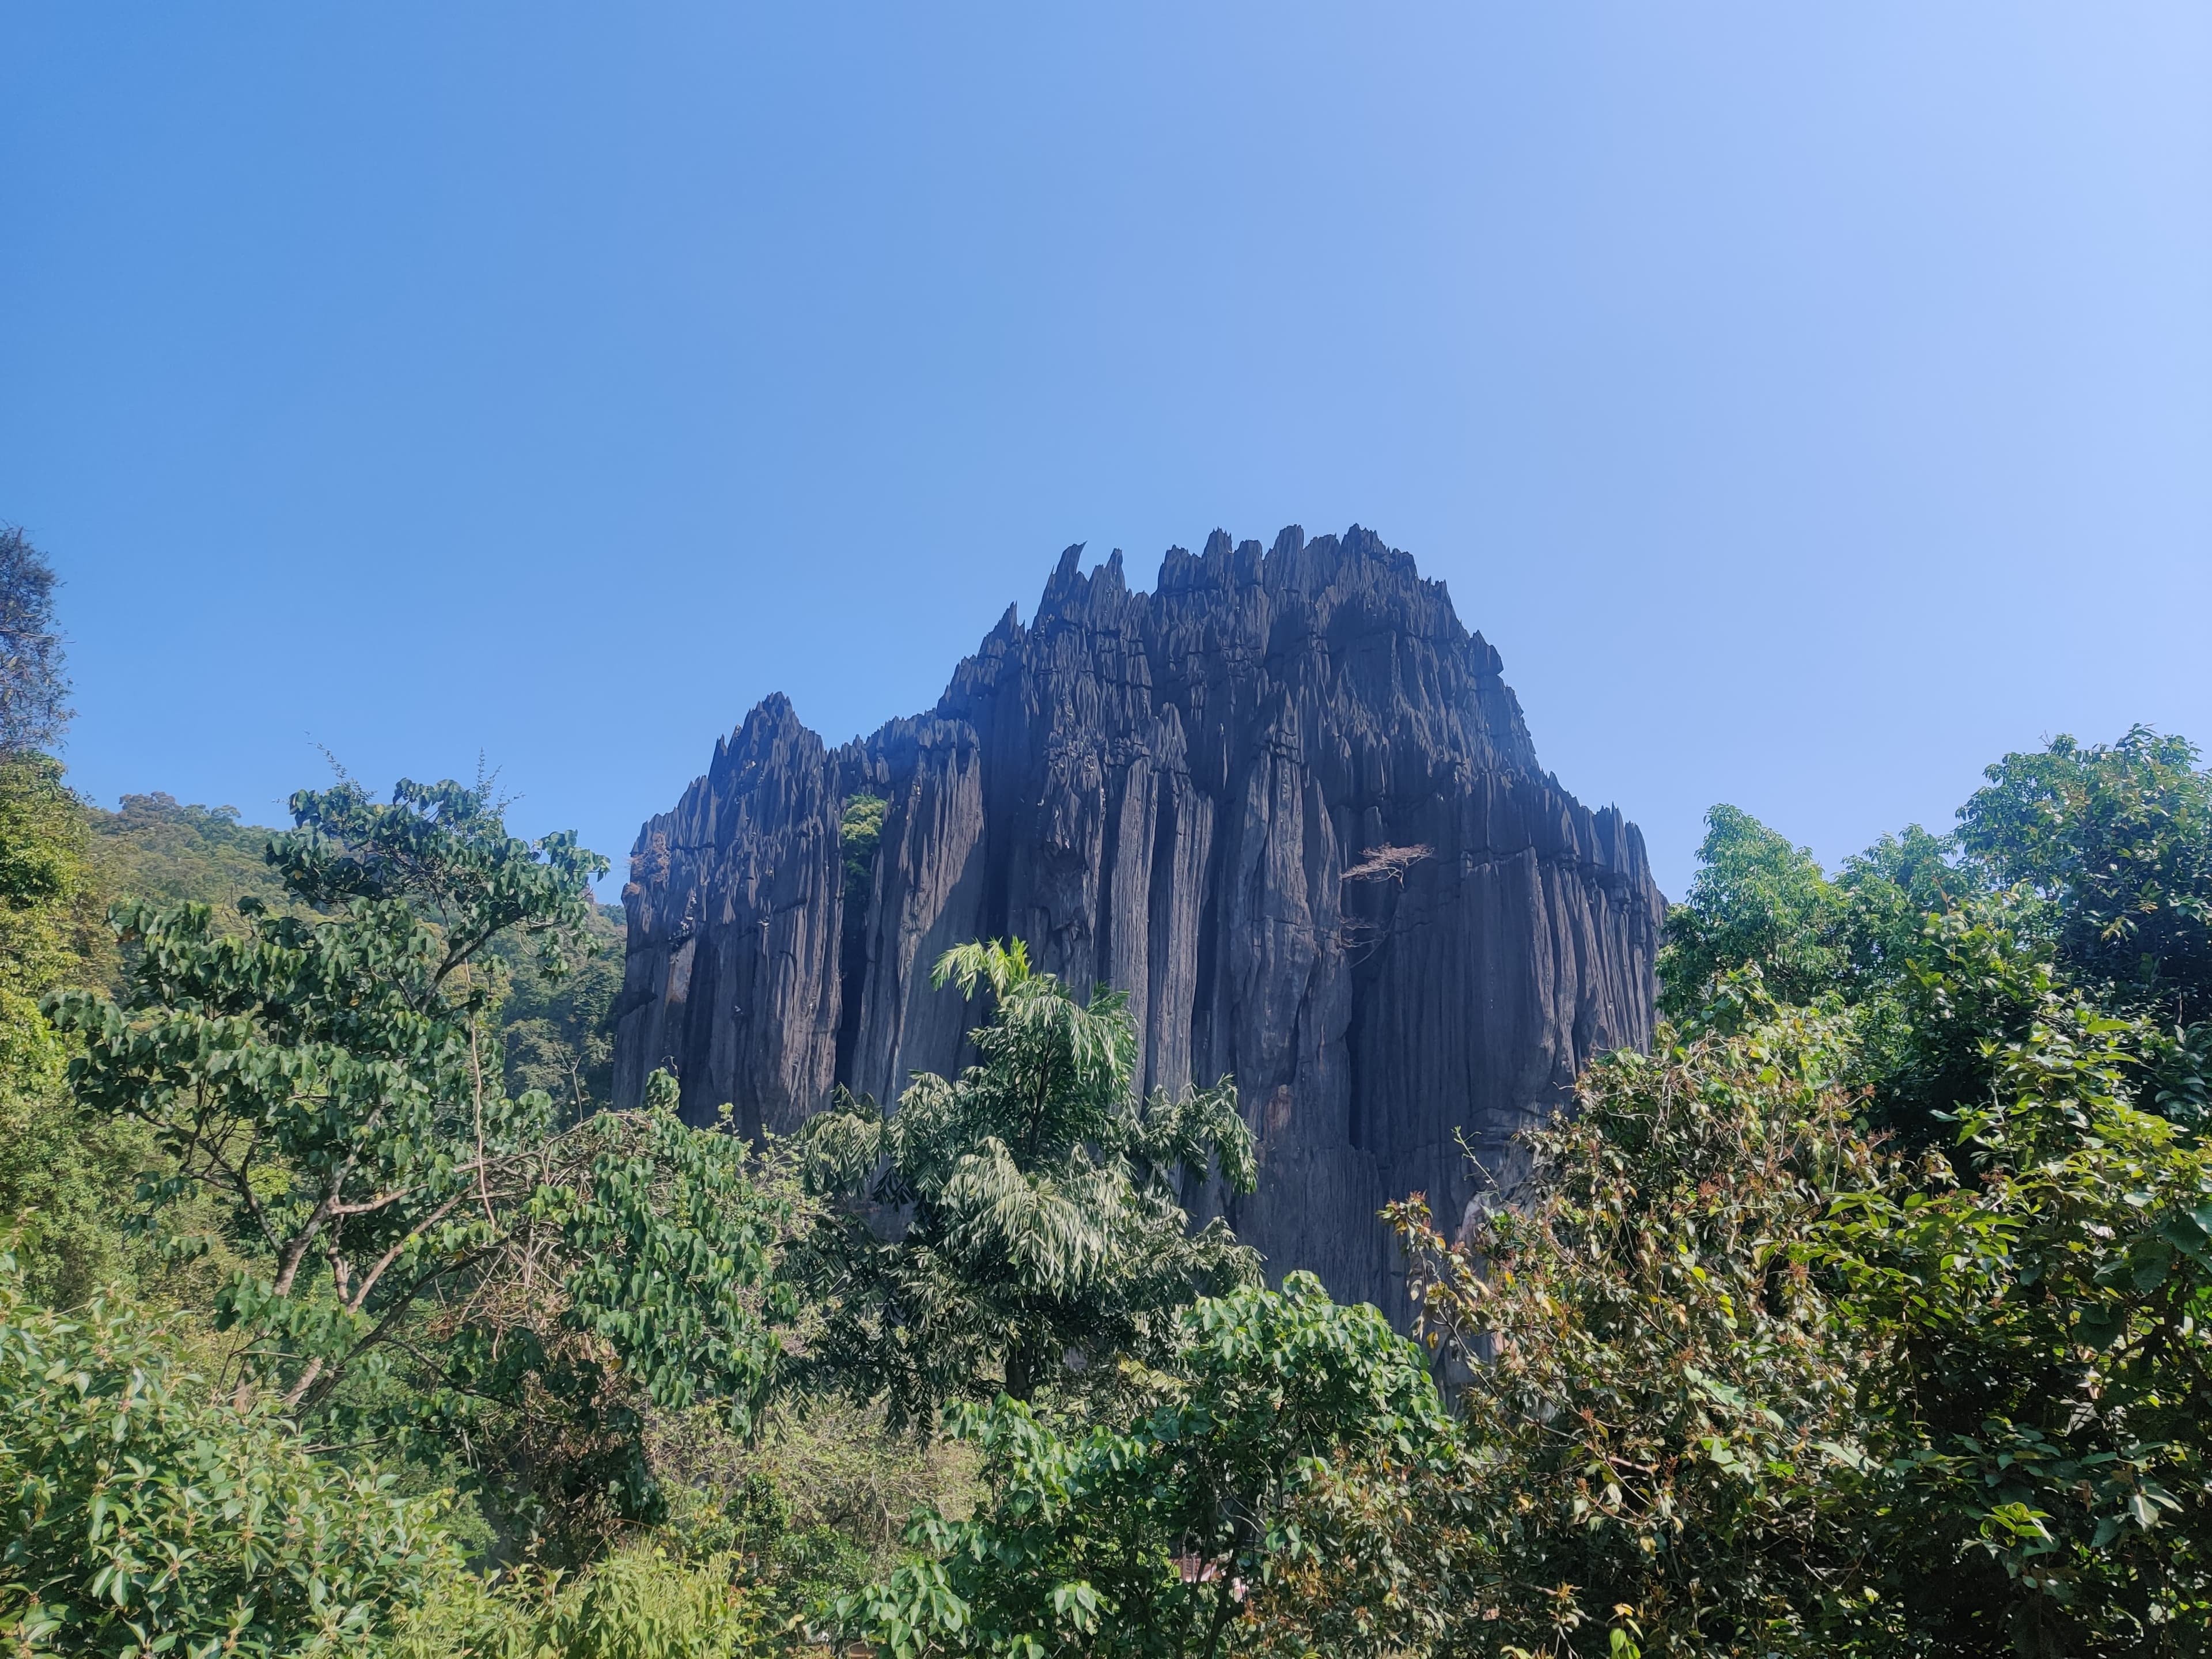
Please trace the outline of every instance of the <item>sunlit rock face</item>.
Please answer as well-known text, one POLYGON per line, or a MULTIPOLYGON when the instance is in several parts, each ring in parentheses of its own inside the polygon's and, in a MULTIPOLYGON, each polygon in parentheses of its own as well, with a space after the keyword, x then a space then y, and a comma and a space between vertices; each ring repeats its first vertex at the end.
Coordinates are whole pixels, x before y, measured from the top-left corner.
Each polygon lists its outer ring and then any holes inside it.
MULTIPOLYGON (((1216 532, 1200 555, 1171 549, 1149 594, 1127 587, 1119 552, 1088 575, 1068 549, 1027 627, 1010 608, 932 710, 831 750, 775 695, 754 708, 674 809, 642 827, 624 895, 629 935, 616 1057, 617 1100, 635 1104, 653 1067, 676 1071, 687 1116, 708 1122, 726 1101, 744 1130, 791 1131, 840 1085, 893 1102, 914 1073, 957 1070, 979 1007, 928 984, 935 957, 970 938, 1021 937, 1036 964, 1083 990, 1103 982, 1127 992, 1141 1031, 1143 1086, 1176 1091, 1231 1073, 1261 1152, 1259 1191, 1224 1206, 1271 1273, 1314 1269, 1339 1297, 1400 1309, 1396 1253, 1375 1213, 1389 1199, 1425 1191, 1440 1219, 1454 1219, 1488 1178, 1512 1180, 1514 1133, 1562 1104, 1592 1054, 1650 1040, 1662 900, 1638 830, 1613 807, 1591 812, 1541 769, 1497 652, 1460 624, 1443 585, 1419 578, 1412 558, 1357 526, 1340 538, 1285 530, 1269 550, 1216 532), (841 824, 859 796, 884 800, 879 845, 848 879, 841 824)), ((1200 1215, 1224 1207, 1219 1194, 1194 1180, 1189 1199, 1200 1215)))

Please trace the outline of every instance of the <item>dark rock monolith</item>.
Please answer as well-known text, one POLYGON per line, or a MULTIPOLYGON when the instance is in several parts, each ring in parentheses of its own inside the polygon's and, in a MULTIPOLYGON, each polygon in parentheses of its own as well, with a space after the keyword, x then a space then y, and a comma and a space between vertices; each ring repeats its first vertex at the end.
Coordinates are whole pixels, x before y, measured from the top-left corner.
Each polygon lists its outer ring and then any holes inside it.
MULTIPOLYGON (((893 1102, 915 1072, 957 1070, 979 1008, 928 982, 936 957, 963 939, 1014 936, 1080 993, 1102 981, 1127 991, 1141 1032, 1141 1085, 1176 1091, 1231 1073, 1261 1149, 1259 1190, 1224 1206, 1239 1234, 1266 1254, 1271 1276, 1310 1268, 1343 1300, 1372 1299, 1403 1319, 1398 1260, 1376 1210, 1417 1189, 1449 1223, 1486 1184, 1515 1176, 1514 1133, 1566 1102, 1578 1069, 1599 1051, 1650 1042, 1662 910, 1638 831, 1613 808, 1589 811, 1541 768, 1496 651, 1459 623, 1443 585, 1419 578, 1412 559, 1356 526, 1340 539, 1284 530, 1269 550, 1217 532, 1200 555, 1171 549, 1150 594, 1127 588, 1119 552, 1086 575, 1069 548, 1026 628, 1011 608, 932 710, 831 750, 779 694, 753 709, 673 810, 647 823, 632 853, 627 963, 617 1039, 617 1100, 633 1105, 657 1066, 679 1075, 685 1115, 707 1122, 726 1101, 744 1131, 792 1131, 840 1085, 893 1102), (849 873, 842 826, 857 797, 883 799, 880 842, 849 873)), ((1218 1193, 1194 1182, 1195 1210, 1223 1208, 1218 1193)))

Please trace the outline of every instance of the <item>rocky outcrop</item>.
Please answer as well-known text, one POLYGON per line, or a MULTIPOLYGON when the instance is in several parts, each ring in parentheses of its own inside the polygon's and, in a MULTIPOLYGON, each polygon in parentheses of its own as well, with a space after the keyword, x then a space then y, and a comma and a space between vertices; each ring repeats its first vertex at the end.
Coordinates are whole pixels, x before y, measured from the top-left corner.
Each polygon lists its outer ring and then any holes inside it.
POLYGON ((1591 1054, 1650 1041, 1662 901, 1637 830, 1612 808, 1591 812, 1542 770, 1496 652, 1459 623, 1443 585, 1419 578, 1412 559, 1356 526, 1341 538, 1284 531, 1269 550, 1216 533, 1200 556, 1171 549, 1150 594, 1127 587, 1119 552, 1087 575, 1069 548, 1026 628, 1011 608, 931 711, 830 750, 779 695, 755 708, 674 810, 643 826, 624 896, 630 931, 617 1047, 617 1098, 634 1103, 655 1066, 678 1073, 685 1114, 704 1122, 729 1101, 743 1129, 791 1131, 840 1084, 893 1101, 913 1073, 957 1069, 975 1010, 927 981, 940 951, 974 937, 1021 936, 1038 964, 1082 989, 1103 981, 1127 991, 1142 1032, 1143 1085, 1175 1091, 1231 1073, 1261 1146, 1261 1187, 1228 1212, 1275 1274, 1310 1267, 1340 1296, 1395 1307, 1395 1254, 1375 1213, 1389 1199, 1425 1190, 1440 1217, 1455 1217, 1486 1181, 1462 1149, 1509 1180, 1514 1133, 1559 1104, 1591 1054), (847 812, 864 795, 885 802, 873 853, 845 846, 847 812))

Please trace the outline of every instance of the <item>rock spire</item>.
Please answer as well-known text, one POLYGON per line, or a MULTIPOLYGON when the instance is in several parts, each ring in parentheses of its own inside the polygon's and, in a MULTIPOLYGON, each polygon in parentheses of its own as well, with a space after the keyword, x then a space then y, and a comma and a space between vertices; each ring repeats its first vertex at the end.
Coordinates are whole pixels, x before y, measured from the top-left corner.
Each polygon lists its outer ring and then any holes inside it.
POLYGON ((1559 1106, 1593 1054, 1650 1040, 1662 900, 1637 830, 1613 808, 1589 811, 1541 768, 1496 651, 1459 623, 1443 586, 1363 528, 1309 540, 1293 526, 1268 549, 1215 532, 1200 555, 1170 549, 1151 593, 1129 589, 1119 551, 1087 574, 1068 548, 1027 627, 1011 607, 931 710, 831 750, 777 694, 754 708, 672 811, 646 823, 633 850, 616 1065, 617 1101, 634 1104, 653 1066, 678 1072, 685 1114, 703 1121, 729 1101, 743 1129, 792 1131, 840 1084, 892 1102, 915 1072, 957 1070, 975 1010, 927 981, 936 956, 969 938, 1021 936, 1036 963, 1082 991, 1101 981, 1127 991, 1141 1032, 1142 1085, 1176 1091, 1231 1073, 1261 1147, 1261 1187, 1229 1212, 1272 1273, 1310 1267, 1339 1296, 1401 1310, 1396 1256, 1375 1212, 1414 1189, 1451 1218, 1485 1185, 1460 1146, 1507 1180, 1514 1132, 1559 1106))

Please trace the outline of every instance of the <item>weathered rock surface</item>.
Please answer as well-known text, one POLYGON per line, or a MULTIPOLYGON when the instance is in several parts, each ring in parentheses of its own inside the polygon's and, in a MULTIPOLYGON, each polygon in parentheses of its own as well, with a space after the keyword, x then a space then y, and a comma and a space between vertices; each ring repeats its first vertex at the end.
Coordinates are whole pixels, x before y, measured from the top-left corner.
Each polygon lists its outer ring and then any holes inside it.
POLYGON ((1127 587, 1119 552, 1087 576, 1068 549, 1027 628, 1010 608, 934 708, 832 751, 775 695, 753 710, 673 811, 643 826, 624 894, 630 930, 616 1057, 617 1099, 634 1103, 654 1066, 678 1072, 686 1114, 703 1122, 730 1101, 744 1129, 792 1130, 840 1084, 893 1101, 914 1072, 956 1070, 974 1011, 927 980, 942 950, 974 937, 1021 936, 1038 964, 1083 989, 1102 981, 1127 991, 1142 1031, 1143 1085, 1176 1091, 1231 1073, 1261 1149, 1260 1190, 1229 1206, 1238 1232, 1267 1255, 1271 1275, 1310 1267, 1340 1297, 1397 1308, 1395 1253, 1375 1213, 1386 1200, 1420 1189, 1450 1218, 1481 1186, 1459 1142, 1503 1176, 1514 1132, 1564 1102, 1577 1070, 1596 1051, 1650 1042, 1662 900, 1637 830, 1612 808, 1590 812, 1541 769, 1496 651, 1459 623, 1442 584, 1419 579, 1412 559, 1356 526, 1340 539, 1285 529, 1269 551, 1216 532, 1200 556, 1171 549, 1150 594, 1127 587), (859 794, 888 802, 873 866, 848 904, 840 822, 859 794))

